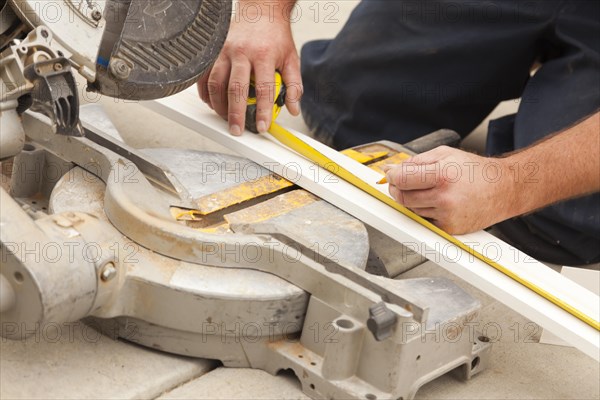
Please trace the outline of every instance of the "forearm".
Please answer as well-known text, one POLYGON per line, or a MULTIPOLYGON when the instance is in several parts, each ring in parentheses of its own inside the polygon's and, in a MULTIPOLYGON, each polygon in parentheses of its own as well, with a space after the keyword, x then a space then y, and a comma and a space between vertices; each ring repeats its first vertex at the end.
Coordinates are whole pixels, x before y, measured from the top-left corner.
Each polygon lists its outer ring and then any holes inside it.
POLYGON ((547 139, 537 143, 521 151, 509 155, 502 159, 508 176, 507 195, 511 197, 510 217, 528 213, 560 201, 600 191, 600 113, 597 113, 570 128, 547 139))

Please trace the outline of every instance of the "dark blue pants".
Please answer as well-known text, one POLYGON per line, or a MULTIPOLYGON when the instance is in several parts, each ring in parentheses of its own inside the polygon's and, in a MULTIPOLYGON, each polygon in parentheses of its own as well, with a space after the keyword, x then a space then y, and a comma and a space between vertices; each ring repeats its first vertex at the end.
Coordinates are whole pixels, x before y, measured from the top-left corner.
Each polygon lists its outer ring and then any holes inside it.
MULTIPOLYGON (((302 50, 302 68, 305 90, 302 105, 304 118, 317 138, 340 149, 383 139, 404 143, 441 128, 453 129, 464 136, 471 132, 501 101, 520 98, 518 114, 490 122, 487 151, 490 156, 525 147, 548 135, 559 131, 596 112, 600 107, 600 2, 593 0, 570 1, 448 0, 363 0, 336 39, 308 43, 302 50), (538 72, 530 78, 530 71, 536 60, 543 64, 538 72)), ((521 219, 531 234, 574 257, 573 261, 560 258, 549 261, 568 261, 572 264, 600 261, 600 194, 557 204, 521 219)))

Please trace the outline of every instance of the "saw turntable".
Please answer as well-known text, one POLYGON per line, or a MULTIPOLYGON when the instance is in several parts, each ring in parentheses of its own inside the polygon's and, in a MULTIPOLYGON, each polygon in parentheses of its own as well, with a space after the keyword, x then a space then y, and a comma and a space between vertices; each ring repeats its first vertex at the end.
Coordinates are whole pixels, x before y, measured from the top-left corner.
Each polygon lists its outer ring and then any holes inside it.
MULTIPOLYGON (((279 176, 260 165, 238 156, 176 149, 135 150, 126 145, 98 107, 80 107, 74 69, 88 81, 88 90, 125 99, 154 99, 177 93, 192 84, 215 61, 227 32, 232 4, 219 0, 175 2, 160 0, 57 1, 69 22, 48 19, 40 1, 12 0, 2 3, 2 100, 1 160, 5 179, 0 198, 1 216, 0 317, 3 337, 21 339, 46 325, 83 319, 130 341, 166 352, 221 361, 225 367, 259 368, 273 374, 290 369, 300 380, 303 391, 312 398, 411 399, 422 385, 452 370, 468 379, 485 368, 491 348, 486 339, 473 330, 481 305, 450 280, 440 278, 392 279, 400 272, 424 261, 406 247, 403 258, 390 265, 381 262, 380 252, 393 241, 345 212, 295 185, 293 177, 279 176), (441 330, 446 340, 427 340, 428 334, 441 330)), ((382 163, 399 162, 419 146, 376 143, 347 152, 376 170, 382 163)))

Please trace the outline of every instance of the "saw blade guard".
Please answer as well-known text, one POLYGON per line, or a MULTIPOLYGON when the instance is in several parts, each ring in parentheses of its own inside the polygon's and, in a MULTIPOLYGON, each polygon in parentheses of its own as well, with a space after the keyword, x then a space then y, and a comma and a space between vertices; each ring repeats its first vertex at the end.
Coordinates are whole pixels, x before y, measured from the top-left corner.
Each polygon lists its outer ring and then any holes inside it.
POLYGON ((99 50, 96 67, 97 71, 96 80, 91 88, 105 95, 132 100, 147 100, 170 96, 183 90, 195 83, 200 76, 210 68, 218 56, 225 40, 229 27, 232 7, 231 1, 215 0, 184 1, 152 0, 141 0, 123 1, 114 0, 107 1, 105 11, 106 27, 99 50))

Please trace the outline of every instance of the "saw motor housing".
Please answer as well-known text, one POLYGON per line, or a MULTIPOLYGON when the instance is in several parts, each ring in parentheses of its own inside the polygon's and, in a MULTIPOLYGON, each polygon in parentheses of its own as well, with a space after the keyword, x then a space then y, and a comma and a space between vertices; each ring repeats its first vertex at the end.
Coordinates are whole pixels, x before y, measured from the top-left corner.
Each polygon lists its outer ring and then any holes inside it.
POLYGON ((227 35, 232 8, 231 1, 215 0, 183 1, 159 0, 69 0, 54 2, 34 0, 3 0, 0 5, 1 28, 0 35, 0 56, 3 64, 0 73, 2 121, 0 160, 16 155, 24 145, 24 134, 18 117, 28 108, 42 113, 54 120, 56 133, 74 136, 82 135, 79 119, 79 96, 77 84, 72 74, 75 70, 88 81, 86 90, 113 97, 130 100, 149 100, 173 95, 193 84, 216 60, 227 35))

